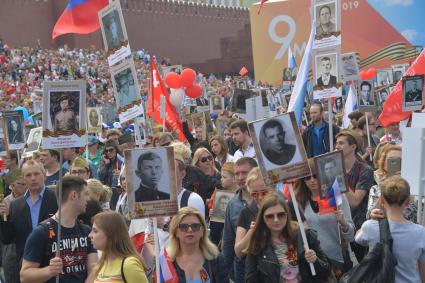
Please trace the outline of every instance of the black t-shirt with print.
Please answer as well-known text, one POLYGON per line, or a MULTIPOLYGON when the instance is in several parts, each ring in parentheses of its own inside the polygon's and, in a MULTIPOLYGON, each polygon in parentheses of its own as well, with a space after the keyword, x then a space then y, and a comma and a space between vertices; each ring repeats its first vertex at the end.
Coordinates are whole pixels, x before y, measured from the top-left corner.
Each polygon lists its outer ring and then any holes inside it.
MULTIPOLYGON (((87 256, 91 253, 96 253, 88 237, 90 230, 89 226, 76 222, 75 226, 71 228, 62 227, 61 244, 61 256, 63 263, 63 274, 60 275, 60 283, 83 283, 87 277, 87 256)), ((24 253, 24 259, 28 261, 40 263, 40 268, 48 266, 51 258, 55 257, 57 246, 57 222, 50 218, 35 228, 29 236, 26 243, 24 253)), ((55 282, 55 277, 52 277, 47 283, 55 282)))

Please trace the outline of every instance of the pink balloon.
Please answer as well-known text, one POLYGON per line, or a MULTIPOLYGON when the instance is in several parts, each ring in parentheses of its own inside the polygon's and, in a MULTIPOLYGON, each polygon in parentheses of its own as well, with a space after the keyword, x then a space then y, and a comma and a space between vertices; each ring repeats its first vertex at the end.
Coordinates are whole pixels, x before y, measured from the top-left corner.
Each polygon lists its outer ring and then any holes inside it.
POLYGON ((194 99, 201 97, 202 93, 202 88, 198 85, 192 85, 186 88, 186 95, 191 98, 195 98, 194 99))
POLYGON ((188 69, 184 69, 181 74, 181 78, 182 86, 186 87, 190 87, 194 82, 196 77, 196 73, 193 69, 187 68, 188 69))

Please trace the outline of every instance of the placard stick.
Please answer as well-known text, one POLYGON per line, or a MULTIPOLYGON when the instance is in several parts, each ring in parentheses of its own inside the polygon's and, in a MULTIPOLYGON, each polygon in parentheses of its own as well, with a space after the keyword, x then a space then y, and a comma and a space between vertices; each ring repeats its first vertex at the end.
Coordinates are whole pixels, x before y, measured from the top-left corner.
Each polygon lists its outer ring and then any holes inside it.
POLYGON ((154 237, 155 245, 155 258, 156 274, 157 282, 161 281, 160 280, 160 270, 159 257, 160 253, 159 242, 158 230, 157 225, 157 217, 153 218, 154 237))
MULTIPOLYGON (((367 133, 368 147, 370 147, 371 146, 370 137, 369 125, 368 118, 368 112, 366 112, 365 115, 366 125, 367 133)), ((370 158, 373 163, 373 161, 372 152, 371 154, 370 152, 370 158)))
MULTIPOLYGON (((62 177, 63 169, 62 165, 63 161, 63 148, 59 149, 60 159, 59 178, 57 190, 58 200, 58 216, 57 223, 58 221, 57 228, 58 226, 57 237, 57 246, 56 257, 60 257, 60 253, 61 231, 61 218, 62 190, 62 177)), ((59 283, 59 275, 57 275, 56 278, 56 283, 59 283)))
POLYGON ((21 164, 21 158, 20 149, 17 149, 16 151, 17 153, 18 165, 20 168, 21 164))
POLYGON ((329 120, 329 125, 328 123, 329 130, 329 150, 331 153, 334 149, 333 131, 333 118, 332 107, 331 98, 328 98, 328 104, 329 120))
MULTIPOLYGON (((305 232, 304 227, 304 225, 301 218, 297 201, 295 195, 292 183, 288 183, 289 187, 291 196, 291 198, 297 219, 297 220, 301 234, 304 246, 305 249, 309 249, 309 248, 305 232)), ((315 277, 316 273, 313 263, 309 263, 310 267, 313 277, 314 275, 315 277)))

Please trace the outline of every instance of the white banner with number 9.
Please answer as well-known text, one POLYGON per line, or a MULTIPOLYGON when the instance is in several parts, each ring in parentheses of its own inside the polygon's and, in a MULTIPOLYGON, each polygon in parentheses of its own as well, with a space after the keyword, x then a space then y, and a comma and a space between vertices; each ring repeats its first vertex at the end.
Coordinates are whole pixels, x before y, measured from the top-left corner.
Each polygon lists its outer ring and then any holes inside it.
POLYGON ((270 37, 272 41, 281 45, 280 49, 279 49, 274 58, 276 60, 280 60, 283 56, 287 50, 291 42, 295 35, 296 31, 296 24, 292 17, 291 17, 287 15, 279 15, 272 19, 269 25, 268 32, 270 37), (287 35, 285 36, 279 36, 276 32, 276 26, 281 22, 285 22, 289 27, 289 31, 287 35))

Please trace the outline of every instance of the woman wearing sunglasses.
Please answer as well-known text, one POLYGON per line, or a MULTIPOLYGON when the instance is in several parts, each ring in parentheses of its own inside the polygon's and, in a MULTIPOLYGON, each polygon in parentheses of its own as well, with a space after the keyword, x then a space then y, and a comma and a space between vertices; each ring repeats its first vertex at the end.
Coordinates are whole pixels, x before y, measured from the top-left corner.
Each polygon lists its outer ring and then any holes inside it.
POLYGON ((323 250, 331 261, 334 273, 337 278, 352 268, 352 262, 349 255, 348 248, 348 243, 354 240, 354 224, 352 220, 349 204, 344 194, 342 196, 342 205, 333 213, 321 214, 319 210, 320 194, 319 183, 316 175, 317 171, 313 159, 309 159, 309 166, 313 175, 303 179, 295 184, 296 197, 301 211, 303 212, 309 227, 317 232, 318 239, 323 250))
POLYGON ((306 230, 307 240, 309 245, 309 249, 304 248, 299 228, 297 223, 291 220, 291 214, 287 202, 275 193, 268 195, 264 198, 254 226, 245 264, 245 275, 246 283, 261 283, 265 282, 269 283, 292 282, 329 282, 328 279, 331 273, 331 266, 326 256, 322 250, 314 232, 310 230, 306 230), (309 263, 313 263, 317 275, 313 277, 310 270, 309 263))
POLYGON ((169 230, 169 239, 166 250, 168 256, 172 262, 178 277, 178 283, 196 283, 200 282, 223 283, 229 282, 225 279, 226 269, 224 266, 219 266, 222 261, 218 258, 219 253, 218 248, 208 239, 206 223, 200 212, 196 209, 189 207, 185 207, 180 209, 177 215, 172 218, 169 230))
POLYGON ((216 168, 213 156, 212 155, 206 148, 198 148, 195 152, 193 156, 192 163, 192 165, 197 167, 200 168, 203 173, 214 178, 218 181, 222 178, 219 172, 216 168))

